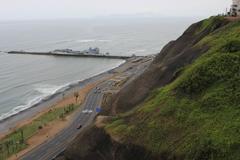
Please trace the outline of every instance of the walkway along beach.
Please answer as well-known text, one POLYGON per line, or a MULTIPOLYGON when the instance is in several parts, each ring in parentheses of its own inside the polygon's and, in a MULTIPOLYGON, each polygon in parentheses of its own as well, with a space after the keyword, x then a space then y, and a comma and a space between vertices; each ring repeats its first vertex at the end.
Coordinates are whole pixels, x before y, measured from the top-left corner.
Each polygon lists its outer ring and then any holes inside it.
MULTIPOLYGON (((151 56, 147 57, 134 57, 129 59, 123 64, 116 68, 93 77, 73 85, 69 87, 69 89, 51 96, 48 100, 43 101, 37 105, 17 115, 10 118, 6 121, 1 122, 1 130, 3 141, 6 134, 8 135, 22 127, 26 127, 40 117, 45 115, 57 108, 62 108, 68 106, 72 104, 75 105, 82 104, 87 94, 92 90, 98 85, 104 82, 105 83, 109 82, 110 86, 107 86, 103 92, 107 92, 113 88, 115 83, 119 84, 121 81, 125 83, 133 79, 145 70, 152 60, 151 56), (78 93, 79 97, 75 103, 75 94, 78 93)), ((30 138, 26 140, 26 146, 22 148, 25 149, 17 155, 10 158, 13 159, 19 156, 23 155, 38 145, 44 142, 51 137, 53 137, 63 129, 70 125, 70 127, 74 116, 75 117, 79 115, 77 115, 83 107, 77 107, 74 113, 67 114, 64 118, 64 120, 58 118, 52 121, 45 126, 40 126, 39 131, 33 134, 30 138)), ((17 151, 9 151, 12 152, 4 156, 8 157, 17 151)), ((92 114, 95 115, 96 113, 92 114)))

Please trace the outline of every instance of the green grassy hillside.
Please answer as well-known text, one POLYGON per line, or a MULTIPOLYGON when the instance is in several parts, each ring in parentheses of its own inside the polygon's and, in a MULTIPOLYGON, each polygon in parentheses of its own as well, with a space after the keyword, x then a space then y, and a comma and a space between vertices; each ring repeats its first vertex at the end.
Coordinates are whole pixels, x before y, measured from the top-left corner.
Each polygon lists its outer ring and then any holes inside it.
MULTIPOLYGON (((112 137, 116 137, 122 143, 132 143, 143 147, 157 155, 161 155, 164 159, 187 159, 192 160, 219 159, 240 159, 240 64, 240 22, 231 22, 229 24, 205 37, 193 47, 201 48, 205 46, 209 47, 208 51, 191 64, 178 70, 177 77, 173 82, 166 86, 161 88, 155 89, 145 101, 135 109, 120 115, 107 125, 105 129, 112 137)), ((212 17, 202 23, 201 31, 210 26, 214 26, 215 19, 222 19, 222 17, 212 17)))

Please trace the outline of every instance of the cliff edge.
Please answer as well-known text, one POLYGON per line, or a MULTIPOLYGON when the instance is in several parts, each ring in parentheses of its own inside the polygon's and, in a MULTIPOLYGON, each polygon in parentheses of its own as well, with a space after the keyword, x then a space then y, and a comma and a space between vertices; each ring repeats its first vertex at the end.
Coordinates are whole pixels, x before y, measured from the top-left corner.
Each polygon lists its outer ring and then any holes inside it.
POLYGON ((240 111, 240 22, 231 22, 222 17, 213 17, 194 24, 188 28, 180 38, 167 44, 157 56, 148 69, 136 79, 111 98, 106 105, 106 108, 111 108, 107 114, 112 116, 100 126, 94 125, 79 135, 77 139, 71 144, 61 158, 69 160, 148 160, 188 159, 190 160, 225 159, 238 159, 240 146, 240 118, 239 120, 240 111))

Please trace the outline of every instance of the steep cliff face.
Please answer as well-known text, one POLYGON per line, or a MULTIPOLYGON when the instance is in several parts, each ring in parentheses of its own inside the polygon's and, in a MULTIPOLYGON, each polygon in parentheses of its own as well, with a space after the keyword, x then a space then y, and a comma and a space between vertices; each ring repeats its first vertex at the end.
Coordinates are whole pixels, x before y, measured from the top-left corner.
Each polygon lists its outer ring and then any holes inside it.
POLYGON ((67 150, 65 154, 66 159, 77 160, 125 160, 129 159, 145 160, 154 159, 154 158, 151 154, 151 152, 148 152, 143 148, 130 143, 128 144, 122 144, 116 141, 109 136, 103 128, 98 128, 94 126, 91 127, 91 128, 87 130, 84 134, 79 135, 79 136, 71 146, 67 150))
POLYGON ((151 90, 157 87, 161 87, 173 81, 176 78, 178 70, 191 63, 198 57, 208 51, 209 47, 208 45, 202 46, 200 47, 195 45, 201 40, 208 35, 220 29, 228 23, 228 21, 218 18, 213 18, 211 24, 212 25, 206 24, 206 21, 202 21, 192 25, 175 41, 168 43, 157 56, 151 66, 138 78, 135 81, 128 85, 117 94, 113 98, 109 105, 115 110, 119 113, 127 111, 131 109, 141 102, 148 96, 151 90))
POLYGON ((222 17, 211 17, 211 18, 192 25, 180 38, 167 44, 148 69, 137 79, 112 98, 108 105, 114 107, 118 115, 107 121, 103 127, 99 127, 93 126, 79 136, 73 144, 66 151, 64 157, 69 160, 90 160, 91 158, 95 160, 109 159, 114 160, 147 160, 151 159, 155 160, 178 159, 200 160, 205 159, 235 159, 239 158, 240 140, 239 132, 240 124, 240 42, 240 22, 229 22, 222 17))

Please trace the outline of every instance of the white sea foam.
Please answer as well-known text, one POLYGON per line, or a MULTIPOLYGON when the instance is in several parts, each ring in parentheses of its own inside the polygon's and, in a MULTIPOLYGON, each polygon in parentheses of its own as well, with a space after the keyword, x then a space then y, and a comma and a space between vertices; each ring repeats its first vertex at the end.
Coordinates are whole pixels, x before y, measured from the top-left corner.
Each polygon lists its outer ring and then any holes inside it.
POLYGON ((109 42, 112 40, 98 39, 85 39, 83 40, 77 40, 74 42, 80 43, 84 43, 97 42, 109 42))
POLYGON ((8 112, 0 115, 0 121, 12 116, 13 116, 27 109, 28 109, 42 101, 48 98, 48 96, 52 95, 63 89, 67 89, 67 85, 59 86, 52 85, 46 84, 39 84, 34 86, 36 92, 37 91, 39 93, 38 95, 34 97, 30 97, 29 100, 27 100, 26 104, 20 105, 14 108, 8 112))
POLYGON ((42 97, 43 96, 38 96, 34 98, 29 101, 28 102, 28 103, 24 105, 20 105, 14 108, 8 112, 0 115, 0 121, 12 116, 13 116, 31 107, 41 101, 42 97))
POLYGON ((51 41, 48 45, 58 44, 73 43, 86 43, 101 42, 109 42, 112 40, 102 39, 82 39, 78 40, 71 39, 67 40, 63 40, 52 42, 51 41))
POLYGON ((144 49, 134 49, 136 50, 131 50, 127 53, 129 54, 133 54, 145 52, 147 51, 144 49))
POLYGON ((62 40, 55 42, 50 43, 52 44, 60 44, 73 42, 75 40, 70 40, 72 39, 68 40, 62 40))
POLYGON ((35 90, 39 92, 44 95, 47 95, 52 94, 59 90, 59 89, 63 87, 64 86, 58 86, 46 84, 39 84, 34 86, 35 90))
MULTIPOLYGON (((80 82, 84 81, 85 79, 81 80, 68 83, 64 85, 59 86, 46 84, 40 84, 34 85, 35 91, 36 91, 40 94, 38 96, 30 98, 27 102, 26 104, 20 105, 14 108, 8 112, 6 113, 0 114, 0 121, 1 121, 8 118, 13 116, 30 108, 44 100, 48 99, 48 97, 57 93, 62 92, 66 90, 72 85, 78 84, 80 82)), ((103 73, 117 67, 124 63, 126 61, 121 61, 111 68, 109 69, 104 70, 96 74, 91 75, 91 77, 93 77, 95 76, 103 73)))

